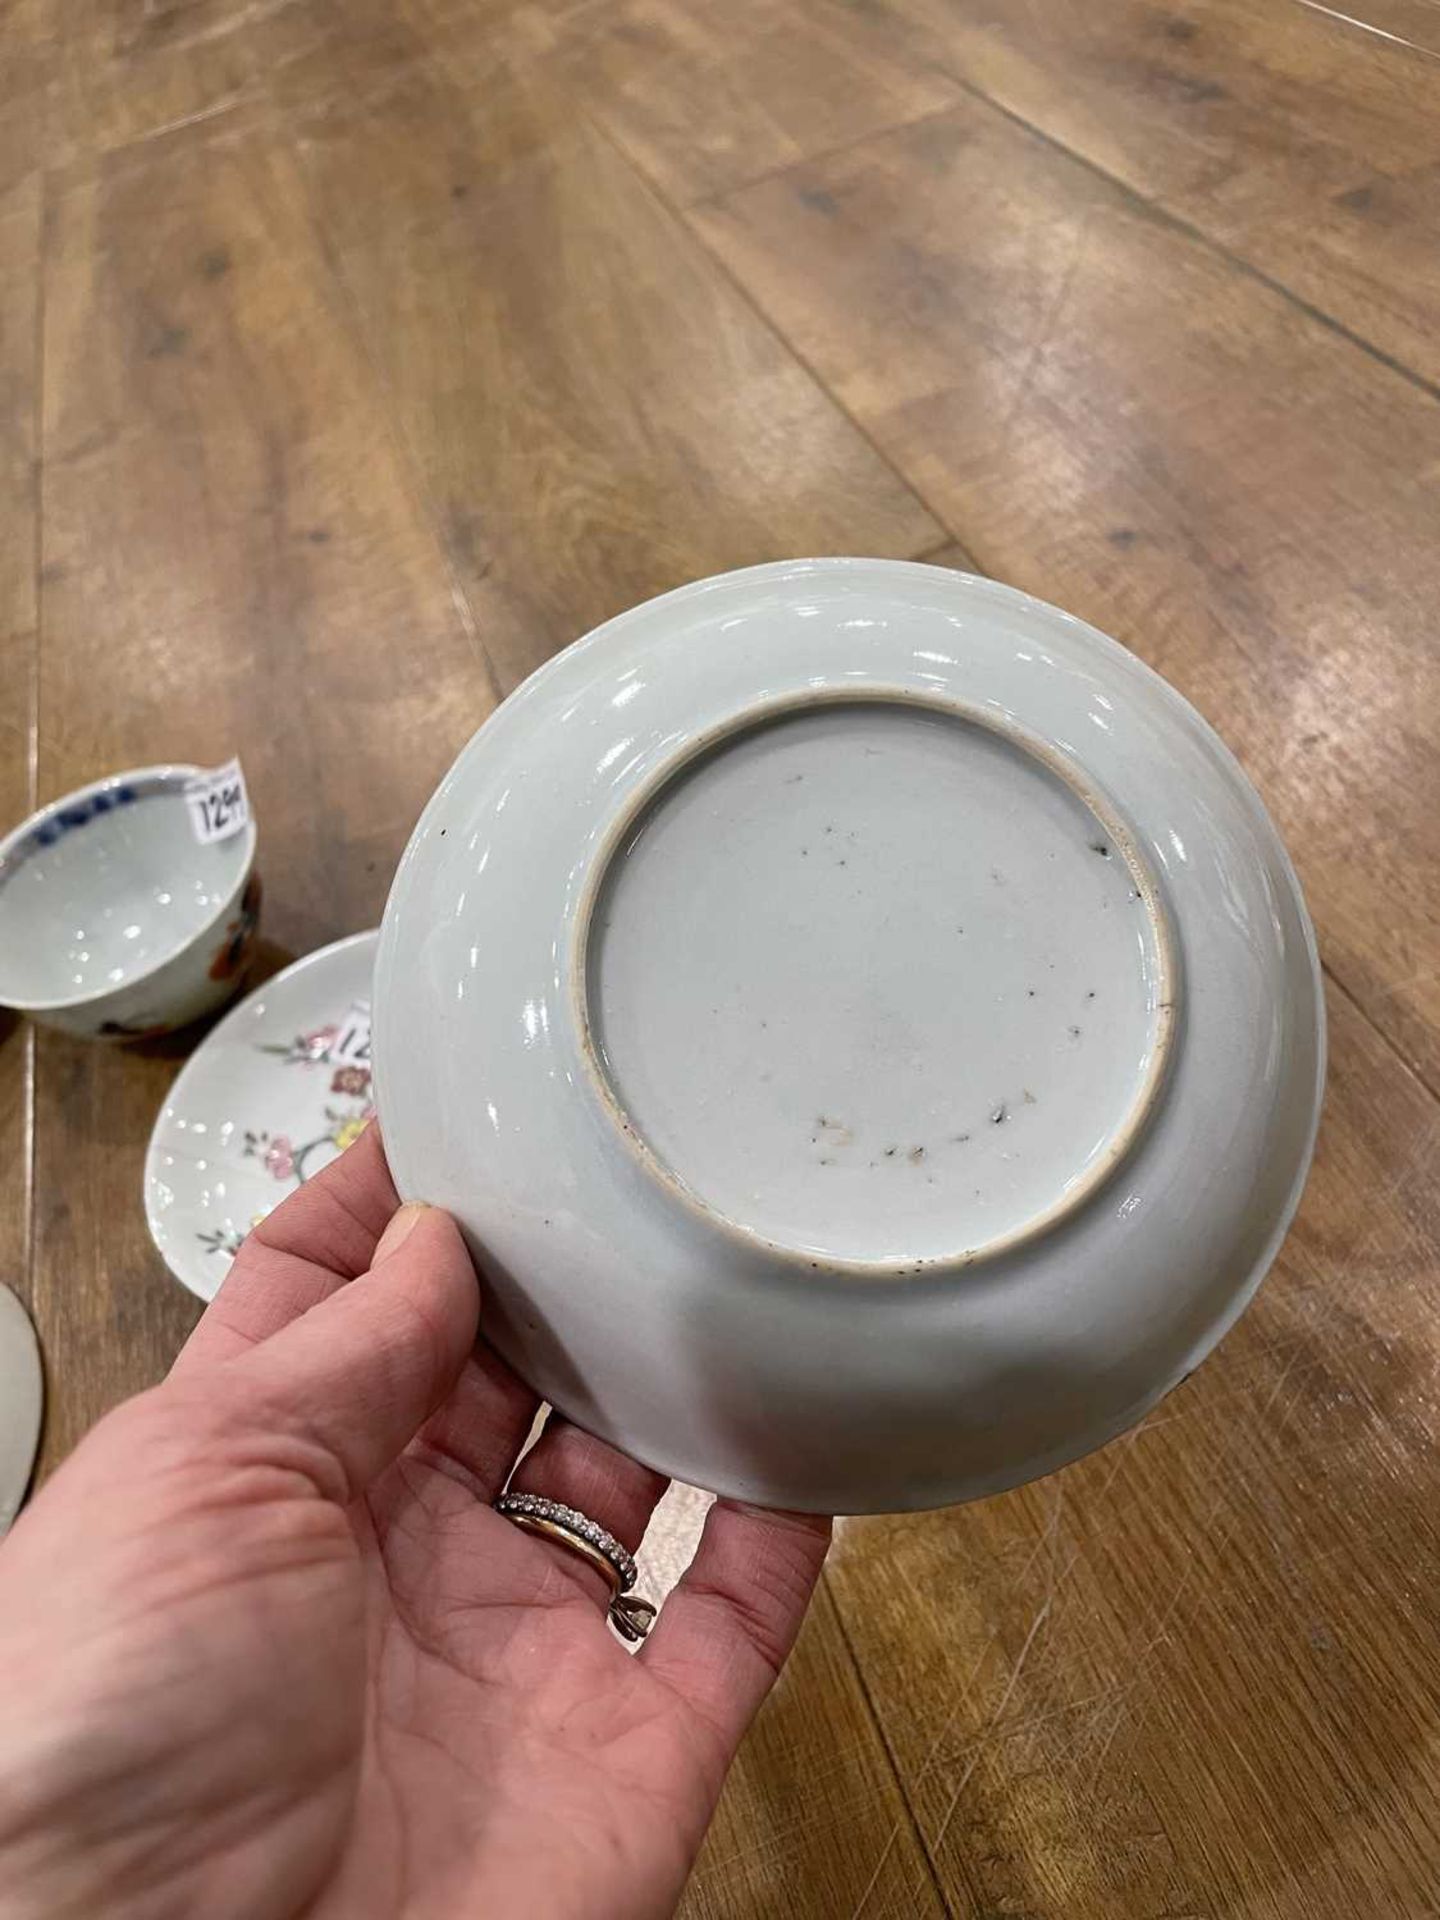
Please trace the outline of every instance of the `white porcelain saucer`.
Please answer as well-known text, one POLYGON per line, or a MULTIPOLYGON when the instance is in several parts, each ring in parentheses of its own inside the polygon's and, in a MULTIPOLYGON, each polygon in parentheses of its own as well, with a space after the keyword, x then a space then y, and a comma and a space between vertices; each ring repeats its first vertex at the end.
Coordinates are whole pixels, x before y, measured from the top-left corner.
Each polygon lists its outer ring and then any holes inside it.
POLYGON ((30 1481, 43 1423, 44 1385, 40 1351, 34 1327, 23 1304, 9 1286, 0 1283, 0 1536, 4 1535, 17 1514, 30 1481))
POLYGON ((918 1507, 986 1494, 1064 1463, 1126 1427, 1205 1355, 1260 1283, 1297 1202, 1315 1137, 1324 1062, 1318 961, 1295 875, 1254 791, 1204 720, 1132 654, 1070 616, 998 584, 903 562, 828 560, 768 566, 699 583, 622 615, 546 665, 492 716, 439 786, 402 860, 384 917, 374 988, 377 1098, 397 1186, 456 1214, 487 1277, 486 1333, 543 1395, 573 1418, 678 1479, 770 1504, 848 1511, 918 1507))
POLYGON ((151 1236, 173 1275, 203 1300, 213 1298, 246 1232, 302 1181, 314 1175, 356 1136, 372 1111, 370 1067, 360 1058, 335 1059, 335 1049, 353 1008, 368 1009, 378 934, 373 930, 343 939, 292 964, 243 1001, 215 1027, 178 1076, 153 1129, 145 1166, 145 1206, 151 1236))

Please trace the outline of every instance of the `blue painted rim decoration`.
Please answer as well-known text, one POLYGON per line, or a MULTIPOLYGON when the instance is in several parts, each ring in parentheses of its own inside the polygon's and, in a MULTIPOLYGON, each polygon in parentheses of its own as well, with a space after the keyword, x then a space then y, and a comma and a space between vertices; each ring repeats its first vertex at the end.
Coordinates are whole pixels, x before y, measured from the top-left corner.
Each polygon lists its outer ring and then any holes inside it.
POLYGON ((83 826, 97 816, 134 802, 137 797, 135 788, 126 784, 110 792, 100 792, 81 804, 62 806, 57 813, 34 832, 18 851, 23 856, 36 848, 53 845, 70 831, 83 826))
POLYGON ((84 828, 96 818, 148 798, 179 793, 192 773, 178 768, 171 772, 161 772, 136 778, 124 777, 73 798, 66 797, 42 812, 36 824, 7 850, 0 853, 0 885, 36 854, 52 847, 71 833, 84 828))

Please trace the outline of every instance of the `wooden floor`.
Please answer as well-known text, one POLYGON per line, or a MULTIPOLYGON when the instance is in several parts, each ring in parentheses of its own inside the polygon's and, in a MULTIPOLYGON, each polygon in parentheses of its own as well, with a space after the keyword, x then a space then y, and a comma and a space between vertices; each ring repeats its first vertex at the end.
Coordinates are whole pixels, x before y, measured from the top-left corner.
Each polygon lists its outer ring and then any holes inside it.
MULTIPOLYGON (((434 779, 495 702, 553 649, 638 597, 740 562, 841 550, 972 564, 1075 610, 1158 665, 1227 735, 1288 836, 1316 917, 1328 974, 1333 1070, 1319 1160, 1299 1221, 1261 1298, 1213 1361, 1127 1439, 1042 1484, 956 1513, 845 1524, 800 1651, 743 1755, 685 1906, 687 1920, 1052 1916, 1065 1920, 1433 1920, 1440 1911, 1440 635, 1440 4, 1424 0, 706 0, 9 0, 0 10, 0 820, 102 772, 159 759, 244 760, 260 818, 271 963, 377 920, 393 864, 434 779)), ((161 1374, 194 1314, 148 1245, 138 1191, 145 1137, 182 1049, 107 1053, 0 1026, 0 1269, 25 1289, 48 1354, 51 1465, 109 1403, 161 1374)))

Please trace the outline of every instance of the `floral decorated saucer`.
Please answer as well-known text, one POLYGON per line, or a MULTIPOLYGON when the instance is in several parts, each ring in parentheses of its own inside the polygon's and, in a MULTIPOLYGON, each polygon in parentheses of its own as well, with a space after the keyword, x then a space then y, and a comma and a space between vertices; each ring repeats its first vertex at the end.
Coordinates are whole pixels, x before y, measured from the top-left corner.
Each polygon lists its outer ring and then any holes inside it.
POLYGON ((207 1037, 176 1080, 151 1134, 144 1179, 147 1220, 153 1240, 174 1277, 203 1299, 212 1299, 246 1233, 284 1197, 334 1159, 358 1134, 372 1114, 369 1055, 369 1002, 377 933, 371 930, 336 942, 294 963, 245 999, 207 1037))

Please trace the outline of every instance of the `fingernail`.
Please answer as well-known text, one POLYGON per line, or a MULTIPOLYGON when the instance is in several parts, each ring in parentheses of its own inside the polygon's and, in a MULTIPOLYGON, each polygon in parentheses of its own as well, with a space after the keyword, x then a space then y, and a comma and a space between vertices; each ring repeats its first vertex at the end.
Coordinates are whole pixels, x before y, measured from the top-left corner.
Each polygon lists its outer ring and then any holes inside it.
POLYGON ((407 1203, 394 1214, 384 1230, 377 1244, 372 1260, 372 1270, 391 1257, 401 1246, 408 1237, 422 1215, 430 1209, 423 1203, 407 1203))

